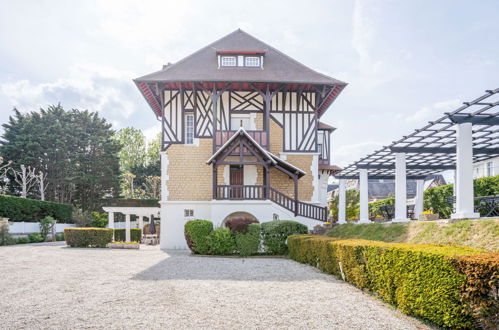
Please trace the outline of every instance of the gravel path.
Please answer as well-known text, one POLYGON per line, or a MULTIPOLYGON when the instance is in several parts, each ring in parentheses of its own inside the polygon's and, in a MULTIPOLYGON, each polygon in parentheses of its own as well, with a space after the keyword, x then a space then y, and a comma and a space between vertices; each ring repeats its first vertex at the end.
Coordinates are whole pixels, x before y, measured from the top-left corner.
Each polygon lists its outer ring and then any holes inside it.
POLYGON ((406 316, 355 288, 315 269, 286 259, 268 258, 220 258, 192 257, 186 252, 163 252, 157 248, 147 247, 135 250, 75 249, 58 244, 44 245, 35 244, 0 247, 0 327, 6 329, 33 328, 114 328, 155 328, 256 329, 279 328, 312 329, 428 329, 422 323, 406 316))

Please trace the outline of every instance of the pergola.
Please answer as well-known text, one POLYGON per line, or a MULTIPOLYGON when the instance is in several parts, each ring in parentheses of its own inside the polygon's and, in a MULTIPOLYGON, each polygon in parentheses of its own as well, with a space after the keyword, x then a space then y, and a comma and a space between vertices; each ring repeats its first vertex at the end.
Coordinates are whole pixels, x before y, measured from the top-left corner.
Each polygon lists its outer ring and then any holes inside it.
POLYGON ((441 172, 445 170, 456 170, 455 181, 456 208, 451 217, 456 219, 469 218, 476 218, 480 215, 474 212, 473 187, 473 163, 485 160, 499 155, 499 115, 496 108, 499 104, 499 88, 492 90, 487 90, 485 94, 470 102, 464 102, 463 106, 429 123, 425 126, 383 148, 372 153, 348 166, 335 175, 339 182, 339 210, 338 215, 340 223, 345 222, 346 209, 345 180, 350 179, 359 179, 360 197, 360 222, 369 222, 368 205, 368 178, 387 179, 395 179, 395 221, 403 222, 408 221, 406 205, 407 201, 406 188, 406 180, 416 180, 417 184, 416 202, 414 213, 416 217, 423 211, 423 189, 424 179, 429 175, 441 172))

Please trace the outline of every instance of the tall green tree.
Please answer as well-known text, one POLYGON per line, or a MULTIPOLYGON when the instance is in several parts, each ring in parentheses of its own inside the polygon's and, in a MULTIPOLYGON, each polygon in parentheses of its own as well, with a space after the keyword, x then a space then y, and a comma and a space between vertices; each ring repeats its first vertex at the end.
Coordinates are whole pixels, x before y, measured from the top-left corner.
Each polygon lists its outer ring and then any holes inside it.
MULTIPOLYGON (((14 115, 9 117, 8 123, 2 125, 4 129, 4 133, 0 142, 0 152, 6 160, 12 160, 15 166, 25 165, 34 167, 46 173, 47 181, 46 200, 73 204, 85 210, 92 210, 96 208, 100 198, 117 195, 119 187, 119 161, 118 154, 121 146, 112 137, 114 133, 109 124, 95 112, 83 111, 76 109, 64 110, 62 106, 58 105, 42 109, 38 112, 31 112, 24 114, 14 108, 14 115)), ((20 189, 11 181, 11 192, 17 193, 20 189)))
POLYGON ((145 137, 141 130, 131 127, 127 127, 117 131, 113 137, 113 139, 119 143, 121 147, 119 154, 120 169, 122 173, 131 173, 133 168, 144 165, 147 157, 145 137))

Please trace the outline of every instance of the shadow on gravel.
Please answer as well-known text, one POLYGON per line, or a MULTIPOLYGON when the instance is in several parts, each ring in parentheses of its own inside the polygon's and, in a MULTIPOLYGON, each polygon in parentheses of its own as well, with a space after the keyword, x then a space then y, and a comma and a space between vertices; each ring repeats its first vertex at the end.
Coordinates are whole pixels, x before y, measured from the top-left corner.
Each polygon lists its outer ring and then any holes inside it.
POLYGON ((135 275, 132 279, 137 280, 153 281, 158 280, 208 280, 257 281, 263 281, 284 282, 318 280, 335 281, 333 277, 321 273, 311 267, 300 264, 288 259, 280 258, 234 258, 212 257, 201 257, 191 256, 189 252, 168 251, 168 257, 156 264, 135 275))

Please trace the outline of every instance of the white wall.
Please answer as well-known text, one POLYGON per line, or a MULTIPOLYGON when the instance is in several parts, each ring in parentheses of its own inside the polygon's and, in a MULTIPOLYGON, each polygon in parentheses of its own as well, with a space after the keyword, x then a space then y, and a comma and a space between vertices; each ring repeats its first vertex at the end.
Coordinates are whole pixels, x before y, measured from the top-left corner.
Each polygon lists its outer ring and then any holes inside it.
POLYGON ((488 176, 487 169, 488 163, 491 163, 492 168, 491 170, 492 172, 490 176, 492 176, 499 175, 499 157, 495 157, 497 158, 493 158, 480 162, 474 163, 473 166, 473 178, 479 178, 488 176))
MULTIPOLYGON (((39 222, 9 222, 9 230, 10 234, 15 235, 26 235, 32 233, 39 233, 40 229, 39 222)), ((71 224, 57 223, 56 226, 56 232, 60 233, 64 231, 64 228, 71 227, 75 227, 75 225, 71 224)))
POLYGON ((251 214, 257 218, 261 223, 274 220, 272 215, 277 214, 278 218, 282 220, 294 220, 304 224, 311 230, 315 225, 323 223, 322 222, 302 217, 295 217, 292 213, 285 209, 270 201, 236 201, 222 200, 218 201, 176 201, 161 202, 161 228, 166 229, 161 231, 161 249, 187 249, 184 234, 184 224, 188 221, 194 219, 204 219, 212 221, 215 227, 220 227, 224 219, 229 215, 235 212, 246 212, 251 214), (194 218, 184 218, 184 209, 194 209, 194 218))

